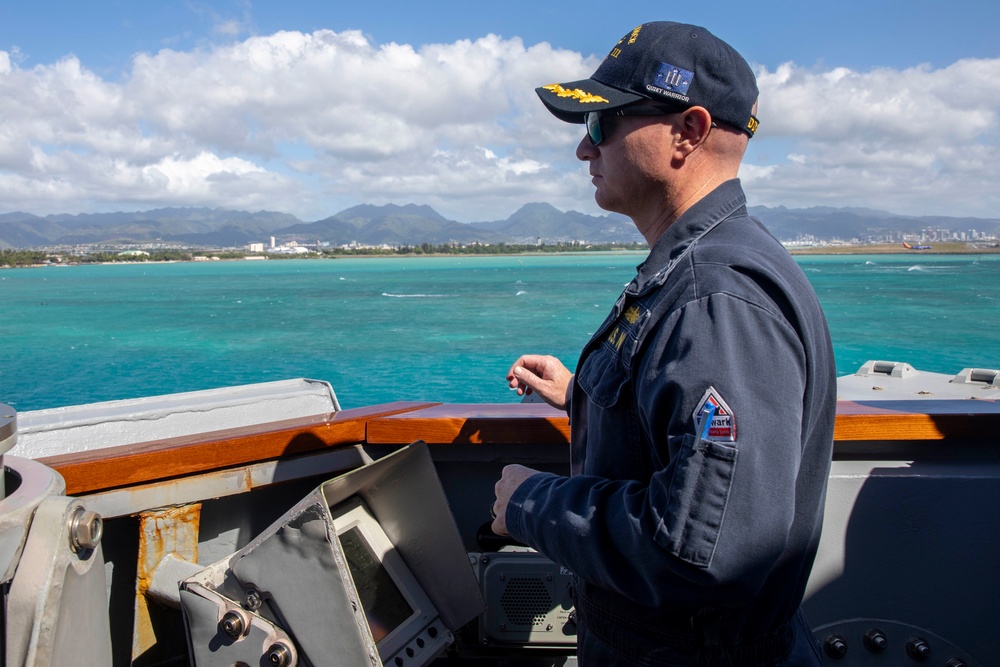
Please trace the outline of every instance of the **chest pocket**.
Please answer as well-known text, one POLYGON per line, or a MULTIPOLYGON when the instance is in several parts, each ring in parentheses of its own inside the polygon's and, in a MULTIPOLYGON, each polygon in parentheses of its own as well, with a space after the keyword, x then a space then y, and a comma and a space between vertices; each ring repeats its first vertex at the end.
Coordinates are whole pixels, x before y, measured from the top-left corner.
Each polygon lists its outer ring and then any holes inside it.
POLYGON ((586 396, 586 427, 584 435, 574 438, 579 443, 583 443, 579 452, 582 473, 618 480, 634 480, 647 483, 653 469, 648 444, 641 431, 629 370, 607 345, 601 345, 585 357, 575 380, 577 389, 586 396))
POLYGON ((584 392, 592 403, 602 408, 611 408, 618 402, 630 378, 627 370, 615 354, 610 351, 606 345, 602 345, 586 358, 576 376, 575 382, 584 392))

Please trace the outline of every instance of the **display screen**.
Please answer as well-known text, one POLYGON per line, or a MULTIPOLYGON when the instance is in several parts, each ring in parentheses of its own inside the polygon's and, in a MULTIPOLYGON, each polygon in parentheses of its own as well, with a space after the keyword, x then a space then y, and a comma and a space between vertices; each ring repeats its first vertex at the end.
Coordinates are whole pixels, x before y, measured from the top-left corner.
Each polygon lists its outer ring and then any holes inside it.
POLYGON ((354 527, 340 534, 339 538, 353 579, 373 637, 376 643, 380 641, 413 614, 413 610, 358 528, 354 527))

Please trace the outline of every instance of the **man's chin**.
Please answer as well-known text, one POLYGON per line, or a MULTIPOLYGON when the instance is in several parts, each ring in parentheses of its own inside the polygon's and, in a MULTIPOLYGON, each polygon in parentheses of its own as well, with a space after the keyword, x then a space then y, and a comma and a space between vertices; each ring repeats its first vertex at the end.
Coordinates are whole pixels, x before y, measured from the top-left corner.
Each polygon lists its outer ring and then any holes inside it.
POLYGON ((594 196, 596 204, 602 209, 611 212, 620 213, 624 214, 621 208, 621 203, 607 196, 603 196, 599 189, 595 191, 594 196))

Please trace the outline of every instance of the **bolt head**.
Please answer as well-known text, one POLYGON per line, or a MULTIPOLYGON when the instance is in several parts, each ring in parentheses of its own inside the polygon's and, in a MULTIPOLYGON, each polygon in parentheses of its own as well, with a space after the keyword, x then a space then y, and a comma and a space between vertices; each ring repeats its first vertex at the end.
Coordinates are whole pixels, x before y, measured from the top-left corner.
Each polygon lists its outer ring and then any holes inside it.
POLYGON ((262 605, 262 600, 259 593, 255 590, 251 590, 246 593, 245 602, 245 607, 251 611, 257 610, 262 605))
POLYGON ((243 635, 246 628, 244 619, 241 614, 235 611, 230 611, 225 614, 220 622, 220 628, 226 635, 235 639, 243 635))
POLYGON ((839 635, 833 634, 826 637, 824 641, 824 649, 827 655, 833 659, 840 659, 844 657, 848 651, 848 647, 845 639, 839 635))
POLYGON ((292 653, 288 646, 279 642, 272 645, 268 650, 266 656, 268 663, 276 667, 287 667, 292 664, 292 653))
POLYGON ((103 521, 100 515, 81 507, 73 514, 70 525, 70 536, 71 546, 74 552, 96 549, 100 544, 103 533, 103 521))
POLYGON ((911 637, 906 644, 906 654, 913 660, 919 662, 923 662, 929 659, 931 654, 931 648, 925 639, 918 637, 911 637))
POLYGON ((879 653, 885 650, 888 645, 888 640, 885 634, 879 629, 873 628, 864 635, 864 643, 867 649, 873 653, 879 653))

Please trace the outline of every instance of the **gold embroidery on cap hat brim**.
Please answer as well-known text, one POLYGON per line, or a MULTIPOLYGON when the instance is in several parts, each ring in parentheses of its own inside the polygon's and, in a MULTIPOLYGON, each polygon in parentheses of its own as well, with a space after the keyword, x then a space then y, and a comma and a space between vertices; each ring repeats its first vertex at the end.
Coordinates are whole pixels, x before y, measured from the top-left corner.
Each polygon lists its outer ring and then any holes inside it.
POLYGON ((572 97, 576 99, 581 103, 610 103, 608 100, 598 95, 588 93, 578 88, 570 90, 564 88, 558 84, 551 84, 541 87, 544 89, 554 93, 560 97, 572 97))

